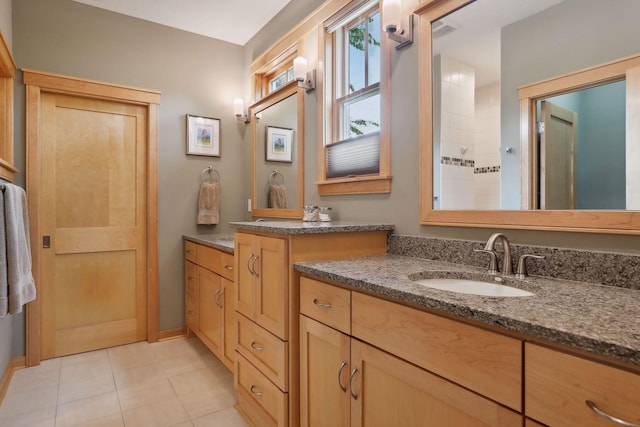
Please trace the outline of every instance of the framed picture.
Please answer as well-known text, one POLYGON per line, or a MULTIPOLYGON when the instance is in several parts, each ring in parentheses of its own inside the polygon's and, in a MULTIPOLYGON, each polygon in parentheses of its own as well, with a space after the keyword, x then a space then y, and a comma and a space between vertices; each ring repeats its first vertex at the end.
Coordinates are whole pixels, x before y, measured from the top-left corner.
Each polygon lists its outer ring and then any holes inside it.
POLYGON ((187 114, 187 154, 196 155, 220 157, 220 119, 197 116, 187 114))
POLYGON ((293 129, 270 126, 267 126, 266 145, 266 161, 288 162, 292 162, 293 129))

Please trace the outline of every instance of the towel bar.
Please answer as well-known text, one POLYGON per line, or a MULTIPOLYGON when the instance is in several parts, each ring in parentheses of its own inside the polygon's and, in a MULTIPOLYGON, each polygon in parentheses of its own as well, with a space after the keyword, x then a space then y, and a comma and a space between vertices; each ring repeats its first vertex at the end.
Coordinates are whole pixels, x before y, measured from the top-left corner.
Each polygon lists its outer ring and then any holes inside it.
POLYGON ((201 182, 206 182, 206 178, 205 174, 209 174, 212 180, 212 183, 219 182, 220 180, 220 175, 218 171, 211 166, 209 166, 203 170, 200 177, 201 178, 201 182))
POLYGON ((276 185, 275 179, 278 177, 281 179, 281 183, 277 185, 284 185, 285 180, 283 175, 277 170, 273 170, 270 175, 269 178, 269 184, 274 185, 276 185))

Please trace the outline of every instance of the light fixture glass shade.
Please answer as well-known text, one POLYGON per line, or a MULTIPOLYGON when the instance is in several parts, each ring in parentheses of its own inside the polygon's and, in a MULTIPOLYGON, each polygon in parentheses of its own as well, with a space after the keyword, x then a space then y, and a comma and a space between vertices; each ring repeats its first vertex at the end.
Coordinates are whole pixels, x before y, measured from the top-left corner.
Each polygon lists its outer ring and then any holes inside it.
POLYGON ((382 7, 383 5, 383 17, 384 27, 385 31, 390 32, 395 32, 400 29, 401 13, 401 0, 383 0, 382 7))
POLYGON ((306 79, 307 69, 307 62, 306 58, 300 56, 295 58, 293 62, 294 74, 294 79, 298 81, 303 81, 306 79))
POLYGON ((244 113, 244 103, 243 99, 239 98, 235 98, 233 102, 233 108, 235 117, 236 116, 242 116, 244 113))

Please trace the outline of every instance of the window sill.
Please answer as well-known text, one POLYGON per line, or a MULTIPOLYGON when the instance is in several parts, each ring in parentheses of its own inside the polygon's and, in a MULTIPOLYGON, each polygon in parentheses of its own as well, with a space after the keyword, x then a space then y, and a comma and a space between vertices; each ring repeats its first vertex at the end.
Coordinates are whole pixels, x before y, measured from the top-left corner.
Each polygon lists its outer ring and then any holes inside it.
POLYGON ((318 191, 320 196, 335 195, 364 194, 391 193, 391 176, 363 176, 361 177, 334 179, 322 181, 317 181, 318 191))

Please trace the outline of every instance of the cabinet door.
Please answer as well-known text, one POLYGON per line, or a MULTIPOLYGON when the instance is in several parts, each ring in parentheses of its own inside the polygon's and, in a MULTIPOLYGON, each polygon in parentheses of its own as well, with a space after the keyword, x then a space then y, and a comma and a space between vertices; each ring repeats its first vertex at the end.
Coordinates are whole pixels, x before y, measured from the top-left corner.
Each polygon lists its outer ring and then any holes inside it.
POLYGON ((223 307, 224 326, 223 331, 223 344, 222 361, 227 367, 229 369, 233 371, 235 357, 236 335, 236 316, 235 312, 236 308, 236 294, 235 283, 224 278, 220 278, 223 291, 221 300, 223 307))
POLYGON ((419 426, 457 427, 523 426, 522 416, 474 393, 360 341, 351 339, 351 360, 354 371, 350 385, 352 426, 401 426, 406 427, 419 426))
POLYGON ((196 264, 193 263, 185 259, 185 293, 189 294, 197 299, 198 295, 198 291, 196 279, 196 264))
POLYGON ((236 279, 237 293, 236 298, 238 311, 250 319, 255 319, 255 301, 256 293, 255 289, 256 285, 255 276, 252 272, 252 264, 255 259, 253 244, 253 236, 248 234, 240 233, 236 233, 235 237, 236 279))
POLYGON ((282 339, 287 339, 288 279, 286 241, 282 239, 256 236, 256 242, 254 254, 256 258, 256 262, 252 264, 257 284, 255 302, 255 322, 282 339))
POLYGON ((222 347, 222 327, 223 317, 222 306, 220 302, 221 294, 221 287, 220 276, 204 268, 197 266, 197 279, 199 287, 199 329, 201 333, 201 338, 205 344, 214 354, 220 358, 222 347))
POLYGON ((349 344, 350 337, 305 316, 300 315, 300 378, 301 384, 300 409, 301 427, 347 427, 350 423, 350 395, 348 389, 350 366, 349 344))

